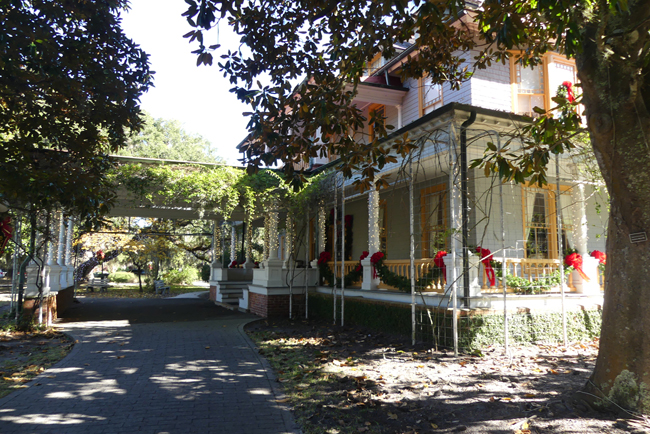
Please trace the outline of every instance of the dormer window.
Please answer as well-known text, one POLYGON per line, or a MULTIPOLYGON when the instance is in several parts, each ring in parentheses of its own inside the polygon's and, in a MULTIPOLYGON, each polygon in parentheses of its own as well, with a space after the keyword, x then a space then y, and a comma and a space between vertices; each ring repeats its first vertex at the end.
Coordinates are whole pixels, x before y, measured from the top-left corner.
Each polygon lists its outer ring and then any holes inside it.
POLYGON ((387 63, 387 59, 384 58, 381 53, 378 53, 373 59, 373 60, 367 63, 367 70, 365 74, 366 76, 370 76, 373 74, 387 63))

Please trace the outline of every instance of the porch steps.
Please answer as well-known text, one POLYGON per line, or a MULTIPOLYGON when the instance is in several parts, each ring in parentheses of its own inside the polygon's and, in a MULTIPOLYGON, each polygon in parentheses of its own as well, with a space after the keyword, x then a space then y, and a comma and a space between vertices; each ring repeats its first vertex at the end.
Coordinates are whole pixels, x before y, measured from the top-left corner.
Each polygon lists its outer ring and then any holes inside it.
POLYGON ((231 305, 236 309, 239 305, 239 300, 243 295, 244 289, 248 289, 249 281, 225 281, 223 282, 219 282, 217 287, 216 302, 217 302, 223 305, 231 305))

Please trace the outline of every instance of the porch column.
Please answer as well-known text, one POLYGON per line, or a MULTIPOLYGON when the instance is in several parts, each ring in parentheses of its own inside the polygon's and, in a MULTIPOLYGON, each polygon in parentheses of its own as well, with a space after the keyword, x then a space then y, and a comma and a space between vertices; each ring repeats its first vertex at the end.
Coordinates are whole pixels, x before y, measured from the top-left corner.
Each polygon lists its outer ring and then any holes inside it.
POLYGON ((572 189, 572 202, 574 226, 574 236, 576 248, 583 259, 583 271, 588 276, 589 281, 584 280, 577 271, 572 272, 573 282, 577 293, 588 294, 599 294, 600 290, 599 279, 598 260, 590 256, 587 245, 588 239, 588 225, 586 212, 585 193, 585 185, 580 183, 572 189))
POLYGON ((60 283, 61 267, 57 261, 58 259, 60 248, 60 242, 61 216, 59 212, 54 212, 50 226, 55 230, 49 230, 50 234, 50 238, 48 242, 47 254, 46 277, 44 280, 44 287, 46 281, 50 292, 58 292, 61 288, 60 283))
POLYGON ((247 269, 251 269, 255 267, 254 261, 252 259, 252 248, 251 244, 252 240, 252 218, 250 218, 245 225, 244 244, 245 242, 245 262, 243 268, 247 269))
POLYGON ((378 277, 373 277, 373 267, 370 261, 371 256, 378 251, 379 253, 380 245, 379 212, 379 193, 375 188, 371 188, 368 195, 368 247, 369 257, 361 261, 363 268, 363 274, 362 289, 369 290, 377 289, 380 281, 378 277))
MULTIPOLYGON (((217 224, 215 220, 213 227, 212 241, 213 251, 213 260, 211 264, 211 281, 217 281, 227 280, 227 269, 224 269, 221 259, 222 259, 223 247, 221 243, 222 239, 221 232, 221 223, 217 224)), ((210 283, 212 287, 212 282, 210 283)))
POLYGON ((285 283, 284 274, 282 269, 283 263, 278 257, 278 225, 279 215, 278 204, 275 203, 270 211, 268 211, 268 219, 269 255, 267 259, 260 264, 260 269, 253 269, 253 284, 249 288, 255 286, 259 288, 286 287, 285 283))
POLYGON ((64 262, 66 266, 66 280, 68 286, 72 286, 75 284, 74 279, 74 264, 72 258, 72 249, 73 233, 74 219, 71 217, 67 217, 66 232, 65 255, 64 262))
POLYGON ((283 262, 283 268, 288 269, 291 267, 293 251, 294 237, 294 225, 293 216, 289 213, 287 213, 285 226, 286 230, 285 243, 285 259, 283 262))
POLYGON ((402 105, 396 105, 397 111, 397 128, 398 130, 402 128, 403 125, 402 120, 402 105))
POLYGON ((310 262, 312 268, 318 268, 318 261, 321 253, 325 251, 326 239, 326 232, 325 228, 326 222, 324 201, 321 201, 318 206, 315 231, 317 239, 316 246, 315 258, 310 262))
POLYGON ((273 261, 280 261, 278 257, 278 226, 279 214, 277 209, 273 209, 269 214, 269 220, 268 224, 269 234, 269 246, 268 250, 269 252, 268 257, 266 262, 273 261))
POLYGON ((232 222, 231 225, 231 234, 230 255, 230 263, 231 265, 233 261, 236 261, 236 251, 237 239, 236 228, 234 222, 232 222))
POLYGON ((59 221, 59 235, 58 240, 57 263, 61 269, 59 279, 59 286, 61 290, 69 286, 67 279, 67 265, 65 262, 66 233, 66 226, 64 217, 61 211, 59 221))

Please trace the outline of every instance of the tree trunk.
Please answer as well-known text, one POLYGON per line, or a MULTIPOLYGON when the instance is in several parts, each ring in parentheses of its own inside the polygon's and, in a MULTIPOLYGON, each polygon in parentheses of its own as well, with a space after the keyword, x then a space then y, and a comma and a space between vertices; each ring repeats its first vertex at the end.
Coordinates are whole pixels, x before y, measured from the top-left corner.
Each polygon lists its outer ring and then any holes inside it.
MULTIPOLYGON (((648 39, 647 33, 640 30, 638 40, 621 40, 621 46, 606 46, 616 52, 607 58, 604 53, 604 45, 598 46, 597 41, 605 39, 598 36, 598 23, 586 29, 583 53, 577 57, 577 66, 583 89, 583 101, 587 110, 588 124, 594 150, 610 196, 610 211, 607 241, 607 265, 605 275, 605 290, 600 348, 595 369, 586 387, 586 399, 599 406, 606 407, 614 403, 622 407, 646 413, 650 412, 650 289, 650 242, 631 242, 630 234, 650 232, 650 116, 644 96, 650 88, 646 72, 635 67, 634 53, 639 52, 648 39), (623 49, 627 54, 626 61, 620 61, 623 49)), ((639 25, 627 17, 628 22, 610 20, 606 33, 611 34, 613 27, 625 33, 639 25)), ((630 16, 648 17, 647 11, 640 10, 630 16)))
POLYGON ((142 281, 141 279, 142 273, 142 269, 140 268, 138 268, 138 273, 139 291, 141 293, 143 293, 142 281))

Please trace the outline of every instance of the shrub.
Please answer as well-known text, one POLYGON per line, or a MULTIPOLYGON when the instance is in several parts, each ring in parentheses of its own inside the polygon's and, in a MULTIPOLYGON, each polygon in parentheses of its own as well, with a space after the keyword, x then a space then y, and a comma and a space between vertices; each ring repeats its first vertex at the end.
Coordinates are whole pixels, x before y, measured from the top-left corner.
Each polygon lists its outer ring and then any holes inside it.
POLYGON ((190 284, 194 281, 198 279, 198 272, 195 268, 189 267, 182 270, 170 270, 164 273, 163 273, 162 277, 165 282, 170 285, 186 284, 190 284))
POLYGON ((211 270, 211 265, 206 263, 204 263, 201 268, 201 280, 207 282, 210 280, 211 270))
POLYGON ((137 282, 137 276, 130 272, 121 271, 117 271, 117 272, 109 274, 108 278, 110 282, 121 283, 132 283, 137 282))

